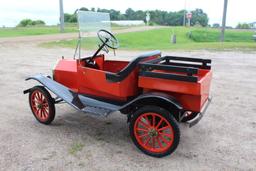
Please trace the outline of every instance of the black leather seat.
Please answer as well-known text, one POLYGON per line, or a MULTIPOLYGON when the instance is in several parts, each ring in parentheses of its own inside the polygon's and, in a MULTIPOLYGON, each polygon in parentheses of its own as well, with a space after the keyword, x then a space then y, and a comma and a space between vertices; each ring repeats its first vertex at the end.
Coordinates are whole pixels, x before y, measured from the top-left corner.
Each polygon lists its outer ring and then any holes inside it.
POLYGON ((153 51, 146 53, 143 54, 131 61, 130 62, 127 66, 117 73, 113 73, 109 72, 106 73, 106 79, 111 82, 119 82, 125 79, 136 67, 139 63, 141 61, 144 59, 149 58, 147 57, 157 56, 161 56, 161 51, 157 50, 155 51, 153 51))

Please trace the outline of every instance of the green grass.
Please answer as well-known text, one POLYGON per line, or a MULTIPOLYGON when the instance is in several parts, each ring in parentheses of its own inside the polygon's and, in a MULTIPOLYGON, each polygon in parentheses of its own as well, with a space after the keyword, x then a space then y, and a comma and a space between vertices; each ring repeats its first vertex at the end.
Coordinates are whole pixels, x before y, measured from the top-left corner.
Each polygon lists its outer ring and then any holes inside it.
POLYGON ((191 43, 193 41, 188 39, 184 33, 184 29, 174 28, 165 28, 161 29, 153 30, 142 32, 133 32, 121 34, 118 34, 117 37, 119 39, 121 48, 124 49, 135 49, 133 50, 139 49, 143 50, 154 49, 169 49, 176 48, 176 45, 181 44, 187 43, 191 43), (170 43, 172 30, 173 31, 174 31, 177 36, 177 43, 178 44, 174 45, 170 43))
MULTIPOLYGON (((59 26, 32 26, 30 27, 23 27, 5 28, 0 28, 0 38, 3 37, 12 37, 25 36, 40 35, 55 34, 60 33, 60 31, 59 26)), ((78 28, 77 24, 73 23, 65 23, 65 33, 76 32, 78 32, 78 28)), ((122 26, 115 26, 115 25, 111 27, 114 30, 120 30, 129 28, 130 27, 122 26)))
MULTIPOLYGON (((215 42, 219 41, 220 37, 220 31, 216 29, 197 29, 199 30, 195 30, 191 31, 191 39, 195 41, 196 42, 215 42)), ((254 33, 251 31, 231 30, 227 30, 225 34, 225 42, 253 42, 252 37, 254 33)))
MULTIPOLYGON (((10 37, 25 36, 38 35, 55 34, 59 33, 59 27, 57 26, 35 26, 31 27, 23 27, 5 28, 0 28, 0 37, 10 37)), ((78 30, 76 26, 77 25, 68 25, 65 27, 65 31, 66 33, 71 32, 77 32, 78 30)))
MULTIPOLYGON (((140 32, 134 32, 118 34, 116 35, 120 42, 120 49, 125 50, 152 50, 156 49, 163 50, 186 50, 209 49, 219 50, 234 49, 249 49, 256 50, 256 43, 252 39, 253 31, 227 30, 226 35, 226 42, 222 43, 219 42, 219 37, 220 31, 216 29, 198 28, 171 27, 159 29, 140 32), (175 33, 177 37, 177 43, 173 44, 170 42, 172 33, 175 33), (192 36, 190 39, 187 33, 192 32, 192 36)), ((42 44, 45 47, 57 47, 55 46, 75 48, 77 40, 63 40, 65 41, 50 42, 42 44)), ((82 47, 86 49, 95 49, 96 47, 97 38, 87 38, 82 47)))
POLYGON ((74 143, 70 149, 69 148, 69 153, 73 155, 74 155, 78 152, 82 150, 84 146, 84 144, 80 143, 74 143))

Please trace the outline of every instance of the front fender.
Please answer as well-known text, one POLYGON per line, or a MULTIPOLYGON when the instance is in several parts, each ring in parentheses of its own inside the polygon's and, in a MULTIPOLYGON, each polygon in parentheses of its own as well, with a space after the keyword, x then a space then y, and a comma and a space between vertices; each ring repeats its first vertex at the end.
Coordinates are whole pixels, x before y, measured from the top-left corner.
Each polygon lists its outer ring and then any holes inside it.
POLYGON ((158 92, 153 92, 149 93, 143 94, 134 99, 121 107, 119 110, 121 113, 128 114, 135 108, 147 105, 155 105, 163 108, 169 111, 174 111, 178 116, 179 110, 180 112, 183 108, 179 102, 173 97, 167 94, 158 92))
MULTIPOLYGON (((25 81, 31 80, 35 80, 42 84, 44 86, 45 86, 45 82, 42 80, 46 77, 50 79, 52 78, 48 75, 37 74, 39 75, 32 76, 25 79, 25 81)), ((27 89, 22 92, 25 94, 26 94, 30 92, 31 88, 29 89, 27 89)))

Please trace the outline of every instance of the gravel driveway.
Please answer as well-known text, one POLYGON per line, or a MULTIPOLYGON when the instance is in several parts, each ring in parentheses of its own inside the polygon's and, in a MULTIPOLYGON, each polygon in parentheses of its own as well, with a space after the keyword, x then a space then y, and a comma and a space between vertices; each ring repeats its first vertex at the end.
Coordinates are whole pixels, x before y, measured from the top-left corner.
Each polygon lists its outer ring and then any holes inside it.
MULTIPOLYGON (((214 74, 212 88, 213 101, 201 122, 193 128, 189 128, 185 125, 181 125, 181 140, 176 152, 169 156, 159 159, 147 156, 140 152, 133 144, 129 136, 128 127, 125 116, 115 113, 107 118, 96 118, 86 114, 78 112, 66 104, 56 105, 56 117, 52 125, 46 126, 38 123, 33 117, 28 104, 28 96, 21 94, 23 90, 32 86, 37 82, 25 82, 24 80, 27 76, 39 73, 51 74, 51 70, 62 55, 72 57, 74 50, 70 49, 47 49, 38 47, 35 42, 0 42, 0 116, 0 170, 256 170, 256 52, 224 52, 204 51, 182 52, 169 52, 168 54, 210 58, 213 59, 213 66, 214 74)), ((128 58, 137 55, 140 52, 131 52, 119 51, 116 55, 128 58)))

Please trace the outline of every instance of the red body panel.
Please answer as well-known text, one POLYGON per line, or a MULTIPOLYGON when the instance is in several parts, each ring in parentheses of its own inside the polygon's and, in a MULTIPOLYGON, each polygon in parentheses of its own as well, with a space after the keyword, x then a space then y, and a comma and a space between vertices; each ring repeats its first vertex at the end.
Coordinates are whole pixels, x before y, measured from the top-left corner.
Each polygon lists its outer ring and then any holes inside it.
POLYGON ((126 101, 128 97, 137 95, 138 91, 137 81, 138 79, 136 70, 132 71, 127 78, 120 82, 115 83, 109 82, 106 78, 106 71, 94 69, 92 68, 84 67, 80 65, 79 67, 78 65, 78 77, 79 87, 78 89, 80 93, 84 94, 88 94, 116 100, 121 100, 126 101))
POLYGON ((104 67, 103 69, 104 71, 116 73, 123 69, 129 62, 123 61, 105 61, 104 63, 104 67))
MULTIPOLYGON (((142 92, 147 92, 158 91, 166 93, 171 95, 176 98, 178 102, 182 105, 184 109, 196 112, 200 112, 201 109, 209 96, 210 82, 211 84, 212 74, 211 70, 199 69, 198 75, 198 82, 194 83, 190 82, 178 81, 166 79, 148 77, 138 76, 138 66, 123 80, 119 82, 111 82, 106 79, 106 72, 116 73, 126 67, 129 62, 119 61, 105 61, 103 55, 99 55, 95 60, 99 67, 99 69, 97 69, 86 67, 84 61, 74 60, 68 60, 64 59, 59 61, 54 71, 54 80, 81 94, 85 94, 99 97, 114 100, 127 101, 129 97, 138 95, 142 92)), ((167 71, 155 70, 153 72, 165 72, 167 71)), ((156 58, 154 57, 149 57, 149 59, 156 58)))
MULTIPOLYGON (((171 80, 167 79, 155 78, 139 76, 139 85, 137 86, 144 88, 146 92, 151 91, 159 91, 166 92, 170 94, 176 98, 182 105, 185 109, 197 112, 200 112, 201 109, 209 96, 210 85, 212 77, 212 73, 210 70, 206 70, 200 69, 198 75, 199 81, 196 83, 180 81, 171 80)), ((158 71, 156 72, 160 72, 162 71, 158 71)))
POLYGON ((53 74, 54 78, 55 81, 59 82, 59 83, 64 85, 73 90, 76 92, 78 92, 78 82, 77 61, 75 60, 68 60, 64 59, 66 60, 60 60, 56 66, 53 74))
POLYGON ((64 59, 59 61, 54 71, 54 80, 81 94, 86 94, 114 100, 127 101, 127 97, 136 96, 138 93, 138 69, 133 70, 123 81, 115 83, 109 82, 106 78, 106 72, 111 72, 115 73, 123 69, 128 63, 124 61, 104 61, 104 56, 100 56, 95 59, 100 69, 96 69, 85 67, 84 61, 80 62, 79 60, 68 60, 64 59))

